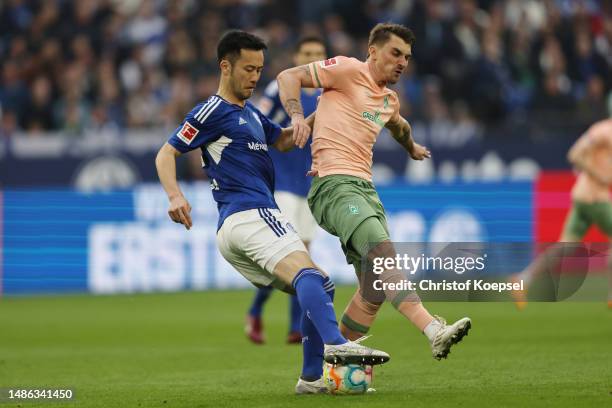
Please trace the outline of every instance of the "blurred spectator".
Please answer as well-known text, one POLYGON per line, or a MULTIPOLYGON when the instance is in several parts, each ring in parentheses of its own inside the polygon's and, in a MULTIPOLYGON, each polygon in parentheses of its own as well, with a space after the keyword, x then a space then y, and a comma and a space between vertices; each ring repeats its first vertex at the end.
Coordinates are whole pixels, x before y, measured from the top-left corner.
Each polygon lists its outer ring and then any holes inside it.
POLYGON ((197 55, 195 47, 186 30, 180 29, 171 33, 168 42, 168 50, 165 55, 165 63, 166 71, 171 75, 184 71, 191 72, 195 70, 196 59, 197 55))
POLYGON ((595 33, 595 47, 598 53, 606 59, 608 68, 612 67, 612 16, 608 15, 603 20, 603 27, 595 33))
POLYGON ((15 61, 9 60, 3 63, 2 78, 2 85, 0 89, 0 104, 4 112, 13 112, 16 117, 18 122, 21 122, 25 115, 27 105, 29 96, 29 90, 25 82, 22 80, 19 67, 15 61))
POLYGON ((575 36, 574 55, 571 61, 570 73, 573 80, 578 81, 583 88, 588 83, 593 76, 597 76, 610 79, 612 73, 605 60, 602 56, 595 52, 592 39, 590 33, 584 30, 580 30, 575 36))
POLYGON ((154 65, 158 63, 162 60, 166 42, 166 35, 167 21, 159 12, 158 8, 153 0, 142 0, 137 14, 131 19, 127 23, 125 27, 125 35, 131 45, 143 45, 143 62, 148 65, 154 65))
POLYGON ((481 121, 488 123, 494 123, 504 118, 506 113, 513 86, 511 79, 510 72, 507 66, 502 63, 502 49, 500 40, 495 34, 490 32, 483 36, 482 43, 482 56, 476 61, 471 82, 473 84, 471 88, 470 99, 474 112, 481 121))
POLYGON ((7 139, 11 137, 18 129, 17 124, 17 114, 13 111, 8 110, 1 113, 0 118, 0 139, 7 139))
POLYGON ((569 114, 575 108, 575 101, 571 94, 569 84, 566 77, 558 73, 548 72, 543 80, 542 88, 537 93, 532 105, 535 118, 540 126, 553 128, 557 127, 561 127, 573 120, 569 114))
POLYGON ((600 76, 594 75, 591 76, 586 85, 586 91, 584 97, 578 101, 577 112, 577 118, 582 123, 592 123, 605 117, 608 116, 606 102, 605 86, 603 80, 600 76))
POLYGON ((144 75, 141 85, 128 97, 127 106, 127 127, 153 127, 161 124, 162 100, 160 93, 156 92, 155 86, 162 80, 159 76, 160 74, 154 70, 150 70, 144 75))
POLYGON ((21 127, 27 131, 48 131, 55 130, 56 126, 53 109, 53 93, 51 81, 47 77, 39 76, 34 81, 32 85, 32 91, 29 98, 26 110, 27 116, 22 118, 21 127))
POLYGON ((457 11, 458 21, 455 23, 454 32, 461 46, 463 52, 463 56, 469 60, 475 60, 479 58, 481 53, 481 39, 488 17, 483 11, 478 8, 475 0, 457 0, 457 11))
POLYGON ((0 26, 9 33, 19 33, 24 31, 29 27, 34 16, 33 10, 31 8, 26 2, 25 0, 7 0, 3 6, 0 15, 0 26))

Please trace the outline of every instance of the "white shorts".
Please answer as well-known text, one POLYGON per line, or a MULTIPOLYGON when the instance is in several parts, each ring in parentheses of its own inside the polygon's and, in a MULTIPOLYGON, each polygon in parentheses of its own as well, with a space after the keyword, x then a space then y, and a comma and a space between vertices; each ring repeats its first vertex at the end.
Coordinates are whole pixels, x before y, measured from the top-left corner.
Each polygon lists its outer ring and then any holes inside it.
POLYGON ((217 234, 217 241, 219 249, 223 257, 248 280, 253 284, 266 286, 272 284, 276 279, 273 272, 278 262, 288 255, 295 251, 308 252, 295 230, 278 209, 253 209, 235 213, 226 218, 221 228, 217 234))
POLYGON ((279 191, 274 194, 277 203, 279 207, 296 229, 301 239, 306 242, 312 242, 315 236, 317 227, 317 223, 310 211, 306 198, 286 191, 279 191))

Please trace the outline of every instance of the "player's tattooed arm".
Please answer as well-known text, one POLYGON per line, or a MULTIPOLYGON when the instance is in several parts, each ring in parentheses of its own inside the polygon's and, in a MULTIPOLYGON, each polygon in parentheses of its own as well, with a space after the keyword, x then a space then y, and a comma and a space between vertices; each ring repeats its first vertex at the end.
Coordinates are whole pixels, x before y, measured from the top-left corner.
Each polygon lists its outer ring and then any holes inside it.
POLYGON ((413 159, 420 160, 431 157, 430 151, 425 147, 415 142, 412 136, 412 129, 407 120, 406 120, 400 116, 397 121, 389 121, 386 126, 390 131, 392 135, 399 144, 403 146, 413 159))
POLYGON ((300 89, 311 85, 312 81, 308 65, 300 66, 285 70, 278 75, 277 80, 279 88, 279 94, 281 102, 287 113, 291 117, 296 114, 303 115, 303 108, 301 102, 301 96, 300 89))
POLYGON ((294 114, 298 114, 303 115, 303 109, 300 101, 296 99, 292 98, 283 102, 283 105, 286 111, 291 118, 294 114))
POLYGON ((389 121, 386 126, 390 131, 393 137, 408 151, 412 150, 414 143, 412 136, 412 131, 410 126, 408 122, 403 118, 399 116, 399 120, 395 121, 389 121))
POLYGON ((279 96, 282 104, 291 119, 293 130, 293 141, 296 146, 303 148, 310 135, 311 130, 304 118, 303 109, 301 102, 301 94, 300 89, 303 87, 312 87, 313 85, 308 66, 305 65, 288 69, 281 72, 277 77, 277 81, 279 89, 279 96))

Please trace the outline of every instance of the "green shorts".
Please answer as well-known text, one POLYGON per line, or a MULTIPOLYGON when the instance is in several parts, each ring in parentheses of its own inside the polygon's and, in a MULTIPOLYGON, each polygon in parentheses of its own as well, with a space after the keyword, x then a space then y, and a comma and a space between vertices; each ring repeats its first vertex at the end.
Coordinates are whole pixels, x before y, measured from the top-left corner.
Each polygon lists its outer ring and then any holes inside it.
POLYGON ((310 209, 317 223, 326 231, 339 238, 348 263, 354 265, 357 271, 360 267, 364 249, 353 248, 350 242, 352 236, 357 228, 368 218, 375 217, 380 223, 372 223, 374 226, 372 231, 367 231, 370 242, 380 242, 390 239, 384 208, 372 183, 357 177, 345 175, 332 175, 319 178, 315 176, 307 198, 310 209))
POLYGON ((571 236, 578 239, 582 239, 587 232, 591 225, 595 225, 609 237, 612 237, 612 202, 603 202, 587 203, 579 201, 573 201, 572 207, 569 215, 566 220, 564 227, 563 234, 571 236))

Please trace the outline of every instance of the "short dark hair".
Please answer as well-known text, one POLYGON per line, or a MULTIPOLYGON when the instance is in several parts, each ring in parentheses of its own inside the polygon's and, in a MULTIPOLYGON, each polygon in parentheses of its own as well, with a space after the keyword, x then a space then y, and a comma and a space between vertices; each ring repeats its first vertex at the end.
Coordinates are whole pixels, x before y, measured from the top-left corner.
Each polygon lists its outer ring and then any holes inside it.
POLYGON ((295 53, 298 53, 303 45, 307 43, 317 43, 321 44, 326 49, 326 45, 324 41, 321 37, 314 35, 310 35, 308 36, 304 36, 300 38, 297 42, 295 46, 295 53))
POLYGON ((233 64, 239 56, 242 49, 254 50, 258 51, 267 49, 265 42, 259 37, 241 30, 232 30, 223 35, 217 46, 217 58, 219 63, 224 59, 228 60, 233 64))
POLYGON ((397 36, 407 43, 413 46, 416 40, 414 33, 408 28, 400 24, 390 23, 378 23, 370 32, 368 43, 368 46, 377 45, 383 45, 390 39, 391 33, 397 36))

